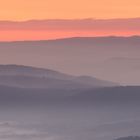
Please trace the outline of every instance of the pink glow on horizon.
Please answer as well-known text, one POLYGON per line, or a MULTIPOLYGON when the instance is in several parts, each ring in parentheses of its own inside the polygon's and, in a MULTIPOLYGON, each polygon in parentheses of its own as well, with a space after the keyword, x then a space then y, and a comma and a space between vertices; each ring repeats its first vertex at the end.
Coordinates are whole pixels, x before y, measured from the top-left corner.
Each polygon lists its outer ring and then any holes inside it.
POLYGON ((86 37, 107 36, 127 36, 140 35, 140 18, 136 18, 132 19, 118 19, 98 20, 91 19, 75 20, 36 20, 21 22, 4 21, 0 21, 0 41, 13 41, 34 40, 46 40, 62 38, 77 37, 86 37))
POLYGON ((83 31, 79 32, 71 31, 62 32, 58 31, 59 32, 55 31, 50 32, 44 31, 0 31, 0 41, 16 41, 33 40, 47 40, 63 38, 76 37, 90 37, 107 36, 127 36, 140 35, 140 33, 135 31, 136 32, 125 31, 127 32, 112 31, 114 32, 106 32, 96 31, 97 32, 90 31, 92 32, 87 31, 83 31))

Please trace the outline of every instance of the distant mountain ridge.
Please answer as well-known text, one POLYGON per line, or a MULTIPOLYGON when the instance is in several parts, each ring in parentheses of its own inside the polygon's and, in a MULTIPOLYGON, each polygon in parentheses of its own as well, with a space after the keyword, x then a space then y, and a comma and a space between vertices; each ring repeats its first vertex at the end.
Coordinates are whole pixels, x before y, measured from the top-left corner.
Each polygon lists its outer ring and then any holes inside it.
POLYGON ((9 86, 27 88, 39 88, 64 89, 73 89, 90 88, 97 87, 95 88, 101 87, 105 87, 116 86, 117 84, 112 82, 101 80, 88 76, 74 76, 61 73, 53 70, 41 68, 37 68, 28 66, 16 65, 0 65, 0 85, 4 85, 9 86))
POLYGON ((30 66, 31 65, 35 67, 50 68, 55 70, 59 70, 64 73, 67 73, 71 75, 82 75, 86 74, 97 78, 120 83, 124 85, 140 85, 140 78, 136 75, 139 75, 140 65, 139 61, 140 59, 140 36, 120 37, 122 36, 108 36, 106 37, 81 37, 67 38, 52 40, 28 41, 3 42, 0 42, 0 54, 1 58, 0 60, 0 64, 9 64, 26 65, 30 66))
POLYGON ((60 79, 66 79, 68 78, 69 79, 74 77, 72 75, 64 74, 60 72, 48 69, 42 68, 38 68, 30 66, 18 65, 0 65, 0 75, 3 75, 1 76, 5 75, 18 76, 18 75, 29 76, 40 77, 44 77, 49 78, 49 77, 53 78, 53 77, 57 79, 57 78, 60 79))
POLYGON ((7 45, 6 46, 11 44, 13 45, 17 45, 22 46, 23 44, 36 46, 41 45, 67 45, 65 44, 70 45, 80 45, 84 46, 88 44, 89 45, 93 45, 100 46, 104 44, 105 46, 108 45, 112 45, 110 44, 115 45, 117 42, 117 44, 132 45, 139 45, 140 41, 140 37, 139 35, 136 35, 132 36, 108 36, 86 37, 87 36, 83 37, 79 37, 63 38, 58 39, 44 40, 33 40, 25 41, 27 40, 23 41, 0 41, 0 45, 5 45, 3 46, 7 45))

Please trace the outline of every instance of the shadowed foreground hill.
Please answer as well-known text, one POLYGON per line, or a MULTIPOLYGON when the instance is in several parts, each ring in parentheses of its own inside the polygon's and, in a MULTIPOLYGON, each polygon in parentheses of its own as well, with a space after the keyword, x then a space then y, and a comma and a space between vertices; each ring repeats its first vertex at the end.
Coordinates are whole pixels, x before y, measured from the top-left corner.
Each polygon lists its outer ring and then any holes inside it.
POLYGON ((0 88, 0 128, 2 133, 0 133, 0 139, 7 138, 7 140, 16 140, 23 140, 27 137, 27 140, 45 140, 50 138, 49 135, 53 138, 52 140, 112 140, 119 137, 131 135, 139 135, 140 129, 140 91, 140 87, 108 87, 76 89, 66 88, 61 89, 49 88, 25 88, 13 87, 1 85, 0 88))
POLYGON ((42 105, 40 106, 54 105, 63 106, 67 105, 72 107, 75 106, 79 105, 84 106, 90 105, 91 107, 96 106, 105 107, 109 106, 128 107, 126 108, 133 107, 139 107, 140 105, 140 87, 110 87, 94 89, 86 90, 88 89, 48 89, 42 88, 38 89, 10 87, 4 86, 0 86, 0 104, 3 105, 24 105, 22 106, 30 105, 35 106, 42 105))
MULTIPOLYGON (((7 137, 7 140, 11 140, 11 136, 14 140, 25 139, 27 136, 27 140, 44 140, 50 136, 54 138, 53 140, 113 140, 116 138, 121 137, 132 135, 139 135, 140 129, 140 92, 140 87, 112 87, 96 89, 86 90, 62 90, 34 89, 0 86, 0 127, 3 133, 0 133, 0 138, 7 137), (29 135, 29 130, 33 130, 37 130, 34 135, 29 135), (11 132, 9 135, 9 130, 11 132)), ((136 139, 130 139, 133 140, 138 140, 136 139)))

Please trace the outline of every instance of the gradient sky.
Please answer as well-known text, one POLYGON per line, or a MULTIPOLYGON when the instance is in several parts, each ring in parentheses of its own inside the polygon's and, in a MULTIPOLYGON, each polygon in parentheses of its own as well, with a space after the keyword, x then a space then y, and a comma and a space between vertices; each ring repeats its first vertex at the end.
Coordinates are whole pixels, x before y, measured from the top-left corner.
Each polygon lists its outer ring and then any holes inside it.
POLYGON ((33 20, 22 22, 24 21, 18 22, 4 21, 0 21, 0 41, 5 41, 26 40, 44 40, 60 38, 74 37, 78 37, 99 36, 127 36, 140 35, 140 18, 135 18, 131 19, 115 19, 97 20, 93 19, 73 20, 33 20))
POLYGON ((40 40, 62 38, 66 37, 85 36, 105 36, 112 35, 123 36, 136 35, 140 35, 140 21, 138 17, 140 17, 140 0, 68 0, 70 1, 64 0, 28 0, 30 1, 22 0, 0 0, 0 41, 26 40, 40 40), (14 20, 16 22, 10 22, 14 20), (80 20, 85 19, 87 20, 80 20))
POLYGON ((59 19, 88 18, 96 18, 100 19, 109 18, 130 18, 139 17, 140 15, 140 0, 0 0, 0 19, 3 20, 18 20, 39 19, 59 19))

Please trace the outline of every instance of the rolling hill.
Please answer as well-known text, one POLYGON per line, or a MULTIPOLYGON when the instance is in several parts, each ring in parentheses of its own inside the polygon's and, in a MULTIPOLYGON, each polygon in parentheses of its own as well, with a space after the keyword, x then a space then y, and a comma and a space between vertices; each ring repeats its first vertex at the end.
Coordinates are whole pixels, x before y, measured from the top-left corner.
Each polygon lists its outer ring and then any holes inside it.
POLYGON ((117 84, 115 83, 103 80, 100 80, 96 78, 88 76, 74 76, 66 74, 61 73, 53 70, 47 69, 37 68, 28 66, 10 65, 0 65, 0 85, 4 85, 8 86, 24 88, 39 88, 58 89, 77 89, 92 88, 105 87, 116 86, 117 84))
POLYGON ((119 37, 109 36, 107 37, 81 37, 61 39, 56 40, 32 41, 7 42, 0 42, 0 54, 1 58, 0 60, 0 64, 12 64, 25 65, 37 67, 46 68, 62 71, 63 73, 67 73, 71 75, 83 75, 85 74, 102 79, 119 83, 126 85, 140 85, 140 78, 136 75, 139 75, 140 66, 139 62, 140 58, 139 53, 140 55, 140 46, 139 48, 140 40, 140 36, 123 37, 119 37))

